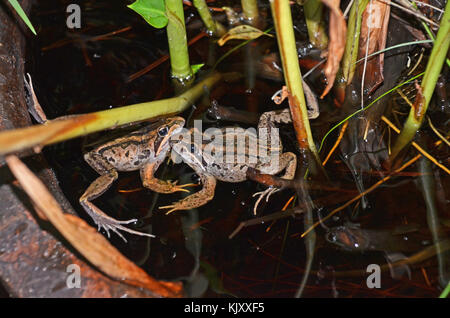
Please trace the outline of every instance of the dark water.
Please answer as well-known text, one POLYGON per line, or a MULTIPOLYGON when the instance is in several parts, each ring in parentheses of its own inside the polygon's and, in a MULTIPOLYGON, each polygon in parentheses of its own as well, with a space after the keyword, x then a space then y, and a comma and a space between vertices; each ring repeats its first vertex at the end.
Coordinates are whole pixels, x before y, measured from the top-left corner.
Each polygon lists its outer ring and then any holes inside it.
MULTIPOLYGON (((191 296, 292 297, 297 290, 305 267, 305 243, 299 236, 304 231, 302 217, 292 217, 245 228, 232 239, 227 238, 241 222, 254 218, 252 194, 265 188, 251 181, 235 184, 219 182, 214 200, 196 210, 176 212, 167 216, 157 208, 181 199, 181 195, 157 195, 142 187, 141 181, 137 173, 119 173, 119 178, 107 192, 94 202, 99 208, 118 219, 138 218, 139 222, 133 228, 154 233, 158 237, 151 240, 125 234, 129 243, 123 242, 115 236, 110 240, 121 252, 158 279, 183 280, 191 296)), ((63 115, 84 113, 173 96, 169 75, 169 63, 165 62, 152 71, 128 84, 128 77, 167 53, 167 45, 164 31, 151 28, 136 14, 126 8, 125 1, 82 1, 82 29, 70 30, 65 27, 65 7, 73 1, 39 1, 30 16, 40 36, 30 41, 27 70, 32 75, 37 95, 50 119, 63 115), (131 30, 99 40, 95 36, 119 30, 131 26, 131 30), (71 40, 63 45, 54 45, 63 40, 71 40)), ((313 270, 304 293, 305 297, 435 297, 440 293, 435 257, 411 269, 411 280, 407 275, 394 281, 389 272, 382 272, 382 289, 367 289, 366 276, 330 278, 329 274, 343 270, 364 269, 370 264, 386 264, 383 250, 358 253, 345 252, 324 240, 325 229, 318 227, 318 246, 314 260, 313 270), (424 270, 430 283, 425 281, 424 270)), ((327 224, 328 228, 339 225, 349 220, 371 228, 389 230, 406 222, 424 225, 414 239, 418 242, 429 242, 431 238, 426 228, 426 207, 415 175, 396 177, 367 197, 370 206, 364 210, 353 206, 327 224)), ((47 147, 45 154, 57 173, 61 187, 81 217, 87 217, 77 200, 98 174, 83 161, 82 153, 86 146, 111 132, 105 132, 47 147)), ((254 112, 261 112, 274 107, 269 97, 279 88, 281 83, 258 77, 252 83, 244 79, 233 83, 224 83, 210 92, 212 98, 217 98, 220 104, 254 112)), ((211 50, 209 39, 204 37, 190 47, 191 64, 208 62, 222 55, 232 46, 211 50)), ((352 176, 337 154, 326 169, 331 178, 344 188, 354 189, 352 176)), ((163 179, 179 179, 181 184, 196 181, 198 177, 184 164, 161 166, 159 173, 163 179)), ((260 206, 259 213, 265 215, 280 211, 295 191, 285 190, 274 195, 269 203, 260 206)), ((219 68, 224 70, 245 69, 247 49, 242 49, 226 60, 219 68)), ((186 14, 190 40, 201 31, 195 26, 198 21, 192 9, 188 7, 186 14)), ((331 122, 319 119, 311 124, 318 141, 331 126, 331 122)), ((437 172, 440 176, 444 194, 439 207, 442 213, 449 213, 445 190, 449 178, 437 172)), ((283 135, 285 148, 295 151, 295 143, 292 131, 287 128, 283 135)), ((298 20, 298 40, 303 41, 304 26, 299 10, 295 16, 298 20)), ((275 41, 263 39, 257 43, 268 51, 275 50, 275 41)), ((346 201, 339 204, 331 202, 319 209, 323 215, 346 201)), ((323 85, 317 72, 313 83, 316 93, 320 93, 323 85)), ((332 96, 320 103, 327 119, 332 96)), ((199 102, 194 117, 202 117, 204 105, 199 102)), ((329 196, 328 191, 320 191, 311 195, 329 196)), ((372 176, 373 183, 380 178, 372 176)), ((186 111, 185 117, 193 115, 186 111)))

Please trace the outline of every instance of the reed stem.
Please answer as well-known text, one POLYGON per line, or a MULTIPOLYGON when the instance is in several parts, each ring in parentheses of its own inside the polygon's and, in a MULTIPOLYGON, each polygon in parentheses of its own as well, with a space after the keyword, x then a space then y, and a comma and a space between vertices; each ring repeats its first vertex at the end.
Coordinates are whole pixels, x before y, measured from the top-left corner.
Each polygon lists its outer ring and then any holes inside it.
POLYGON ((450 43, 450 1, 448 1, 440 25, 436 38, 434 42, 432 51, 428 61, 423 79, 415 101, 413 107, 411 107, 409 114, 404 126, 393 147, 390 159, 391 163, 393 163, 398 154, 412 141, 415 136, 416 132, 420 129, 430 101, 432 97, 436 84, 438 78, 446 58, 450 43))
POLYGON ((168 23, 166 28, 169 48, 172 77, 177 80, 183 83, 193 79, 193 73, 189 62, 189 58, 187 40, 184 16, 183 5, 182 0, 165 0, 166 12, 168 19, 168 23))

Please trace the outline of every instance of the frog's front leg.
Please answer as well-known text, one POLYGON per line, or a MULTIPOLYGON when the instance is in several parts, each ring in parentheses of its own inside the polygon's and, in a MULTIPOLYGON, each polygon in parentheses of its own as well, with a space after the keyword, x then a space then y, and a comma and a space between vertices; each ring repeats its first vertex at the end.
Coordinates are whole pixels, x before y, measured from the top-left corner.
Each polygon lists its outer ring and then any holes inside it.
POLYGON ((122 234, 118 231, 121 230, 134 234, 144 236, 154 237, 153 235, 132 230, 123 226, 123 224, 127 224, 138 221, 135 219, 121 221, 114 219, 106 214, 92 203, 91 201, 100 196, 109 189, 112 184, 118 177, 118 171, 105 159, 94 152, 90 152, 85 155, 85 159, 91 167, 95 169, 100 175, 86 190, 79 200, 85 210, 98 226, 98 229, 104 228, 109 238, 109 230, 111 230, 117 234, 126 241, 122 234))
POLYGON ((155 174, 158 169, 160 165, 164 160, 164 158, 147 164, 142 167, 140 171, 141 178, 144 186, 145 187, 155 192, 160 193, 172 193, 180 191, 189 192, 185 187, 193 186, 194 184, 177 185, 178 180, 174 182, 162 180, 155 177, 155 174))
POLYGON ((191 209, 196 208, 205 204, 213 199, 215 191, 216 183, 216 178, 210 174, 199 173, 203 187, 200 191, 190 195, 183 199, 171 205, 165 206, 160 207, 160 209, 171 209, 165 213, 168 214, 178 210, 187 210, 191 209))
MULTIPOLYGON (((295 177, 295 173, 297 165, 297 157, 294 153, 290 152, 282 153, 278 158, 278 163, 276 160, 272 160, 266 163, 259 164, 256 167, 261 173, 273 175, 277 174, 285 169, 285 173, 280 177, 283 179, 291 180, 295 177)), ((259 196, 255 203, 253 211, 256 216, 256 211, 259 204, 264 197, 266 198, 266 203, 271 195, 279 190, 278 188, 270 187, 265 190, 254 194, 252 197, 259 196)))

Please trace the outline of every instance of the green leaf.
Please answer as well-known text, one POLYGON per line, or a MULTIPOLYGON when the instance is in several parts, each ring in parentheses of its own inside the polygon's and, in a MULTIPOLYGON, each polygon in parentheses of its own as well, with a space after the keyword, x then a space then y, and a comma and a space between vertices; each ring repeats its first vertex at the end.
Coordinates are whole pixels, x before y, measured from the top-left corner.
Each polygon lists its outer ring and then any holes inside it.
POLYGON ((25 13, 20 5, 17 0, 8 0, 11 5, 24 22, 27 25, 34 35, 37 35, 35 30, 33 26, 25 13))
POLYGON ((151 25, 156 28, 162 28, 166 26, 168 22, 168 19, 165 12, 165 4, 164 0, 138 0, 127 6, 136 12, 140 15, 151 25))
POLYGON ((193 74, 196 74, 204 65, 204 63, 200 64, 197 64, 191 65, 191 67, 193 74))

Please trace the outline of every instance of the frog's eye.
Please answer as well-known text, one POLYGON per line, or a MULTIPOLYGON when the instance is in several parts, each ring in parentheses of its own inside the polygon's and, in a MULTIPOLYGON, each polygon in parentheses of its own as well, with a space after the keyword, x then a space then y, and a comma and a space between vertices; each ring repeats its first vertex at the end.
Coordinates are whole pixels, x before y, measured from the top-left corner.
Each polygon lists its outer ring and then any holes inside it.
POLYGON ((166 126, 167 127, 163 127, 158 130, 158 135, 161 137, 163 137, 167 135, 169 131, 168 127, 166 126))
POLYGON ((192 143, 190 149, 192 154, 193 153, 195 152, 195 145, 193 144, 192 143))

